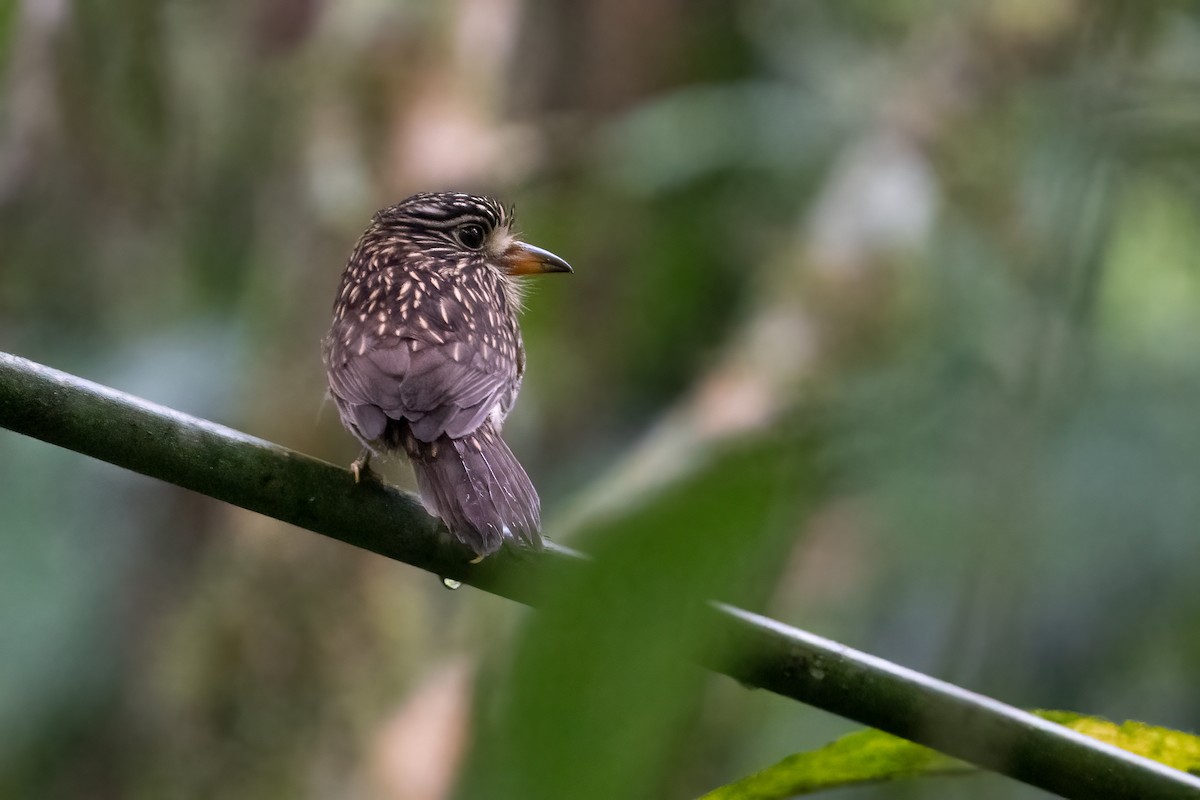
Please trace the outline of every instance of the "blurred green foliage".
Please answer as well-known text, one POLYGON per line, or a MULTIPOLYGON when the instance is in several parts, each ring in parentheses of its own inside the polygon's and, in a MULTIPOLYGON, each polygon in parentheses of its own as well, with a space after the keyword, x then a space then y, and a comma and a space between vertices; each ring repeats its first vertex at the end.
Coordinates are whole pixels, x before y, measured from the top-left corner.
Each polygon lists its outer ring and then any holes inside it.
MULTIPOLYGON (((559 587, 559 602, 538 616, 205 500, 0 433, 0 795, 27 797, 443 797, 457 780, 459 797, 691 797, 848 730, 845 723, 677 665, 678 653, 703 639, 683 610, 694 596, 721 595, 1003 700, 1198 729, 1200 460, 1200 295, 1195 254, 1200 179, 1200 16, 1190 3, 1056 0, 871 3, 485 2, 212 2, 17 0, 0 4, 0 347, 339 462, 356 450, 323 402, 318 347, 342 264, 371 211, 420 189, 485 189, 515 203, 524 234, 572 261, 576 275, 536 285, 525 320, 530 372, 508 432, 545 498, 550 531, 602 557, 593 585, 559 587), (472 699, 429 678, 463 662, 479 673, 472 699), (644 597, 677 597, 678 618, 644 620, 637 611, 644 597), (426 710, 441 691, 457 692, 470 714, 426 710)), ((955 796, 953 788, 855 789, 845 797, 955 796)), ((1037 796, 999 779, 981 779, 976 797, 1037 796)))
POLYGON ((774 443, 756 442, 722 455, 691 478, 663 493, 653 504, 582 533, 578 541, 596 561, 586 574, 563 576, 548 592, 535 617, 530 620, 504 677, 487 690, 503 698, 490 719, 485 715, 476 749, 477 764, 465 797, 662 797, 672 780, 662 766, 675 760, 689 737, 705 675, 688 657, 714 645, 708 641, 706 602, 713 598, 740 603, 761 603, 769 592, 806 501, 820 484, 812 438, 791 434, 774 443), (594 764, 581 782, 580 764, 594 764))

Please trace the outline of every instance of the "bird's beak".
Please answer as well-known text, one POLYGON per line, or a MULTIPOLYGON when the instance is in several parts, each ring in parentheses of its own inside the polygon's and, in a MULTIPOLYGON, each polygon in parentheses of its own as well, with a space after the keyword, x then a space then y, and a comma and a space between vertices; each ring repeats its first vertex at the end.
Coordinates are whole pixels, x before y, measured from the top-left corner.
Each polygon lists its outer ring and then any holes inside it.
POLYGON ((505 252, 502 258, 505 269, 509 275, 522 276, 559 272, 570 273, 574 271, 567 262, 554 254, 541 248, 521 242, 513 242, 505 252))

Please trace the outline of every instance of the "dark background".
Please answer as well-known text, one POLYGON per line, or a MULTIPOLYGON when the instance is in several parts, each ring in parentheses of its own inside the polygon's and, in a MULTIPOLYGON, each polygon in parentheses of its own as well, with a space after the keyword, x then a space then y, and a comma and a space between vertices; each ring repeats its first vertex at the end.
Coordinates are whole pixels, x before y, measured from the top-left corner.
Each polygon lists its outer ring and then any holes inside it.
MULTIPOLYGON (((551 537, 610 557, 608 571, 538 614, 307 533, 6 432, 0 432, 0 795, 43 798, 688 798, 853 728, 852 724, 681 665, 695 632, 686 599, 717 595, 1020 706, 1056 708, 1200 729, 1200 271, 1200 14, 1185 2, 786 2, 467 0, 440 2, 0 0, 0 348, 342 464, 358 452, 324 398, 319 349, 343 261, 373 210, 422 189, 486 190, 515 205, 526 238, 569 259, 577 273, 538 280, 524 320, 530 370, 507 436, 542 492, 551 537)), ((1042 797, 1004 779, 987 777, 859 790, 843 797, 1042 797)), ((409 486, 407 467, 391 464, 388 477, 409 486)))

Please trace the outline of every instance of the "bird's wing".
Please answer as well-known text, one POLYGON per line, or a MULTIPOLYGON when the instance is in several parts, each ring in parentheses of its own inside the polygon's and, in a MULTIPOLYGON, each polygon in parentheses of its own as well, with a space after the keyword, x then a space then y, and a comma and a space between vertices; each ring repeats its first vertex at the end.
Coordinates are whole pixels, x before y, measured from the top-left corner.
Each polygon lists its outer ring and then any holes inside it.
POLYGON ((469 326, 464 310, 453 307, 454 298, 446 298, 430 307, 431 314, 411 317, 398 335, 392 327, 369 328, 334 325, 326 350, 331 390, 342 411, 368 441, 381 438, 388 420, 407 420, 414 436, 423 441, 433 441, 443 434, 457 439, 478 428, 498 406, 506 410, 512 403, 518 381, 518 346, 512 343, 506 348, 493 338, 491 345, 469 326))

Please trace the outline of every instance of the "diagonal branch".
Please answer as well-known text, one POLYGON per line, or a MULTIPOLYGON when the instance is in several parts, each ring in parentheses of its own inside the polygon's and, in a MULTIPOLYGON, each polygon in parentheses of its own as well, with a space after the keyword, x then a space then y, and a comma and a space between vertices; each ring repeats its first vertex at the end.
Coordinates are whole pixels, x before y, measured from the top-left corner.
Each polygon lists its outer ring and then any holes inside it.
MULTIPOLYGON (((553 544, 538 557, 503 553, 475 566, 439 533, 437 524, 410 495, 378 484, 355 485, 347 471, 246 434, 160 406, 8 354, 0 353, 0 426, 250 509, 419 568, 525 603, 536 604, 550 572, 587 568, 584 557, 553 544)), ((1200 779, 1089 738, 1006 705, 752 613, 714 603, 710 619, 724 646, 700 656, 702 664, 753 687, 760 687, 880 729, 1069 798, 1200 798, 1200 779)))

